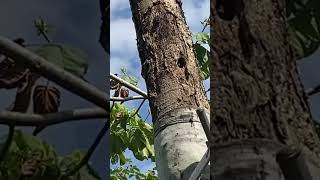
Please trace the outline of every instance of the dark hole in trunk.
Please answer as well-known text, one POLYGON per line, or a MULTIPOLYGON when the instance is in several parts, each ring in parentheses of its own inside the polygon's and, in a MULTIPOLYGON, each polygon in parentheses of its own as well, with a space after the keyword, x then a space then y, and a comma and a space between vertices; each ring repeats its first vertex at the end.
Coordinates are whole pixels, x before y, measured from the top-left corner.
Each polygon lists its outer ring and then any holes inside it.
POLYGON ((178 67, 181 68, 185 67, 186 63, 185 59, 183 58, 179 58, 177 62, 178 67))

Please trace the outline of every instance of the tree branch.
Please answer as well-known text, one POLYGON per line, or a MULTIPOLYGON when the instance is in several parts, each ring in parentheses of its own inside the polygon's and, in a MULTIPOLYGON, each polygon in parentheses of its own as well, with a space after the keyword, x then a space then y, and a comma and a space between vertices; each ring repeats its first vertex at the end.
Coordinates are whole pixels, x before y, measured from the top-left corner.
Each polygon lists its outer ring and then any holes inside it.
POLYGON ((127 121, 128 121, 136 115, 139 111, 143 105, 146 99, 144 99, 140 104, 138 108, 133 115, 130 116, 127 121))
POLYGON ((316 87, 308 89, 306 93, 308 95, 306 96, 311 96, 320 92, 320 85, 317 85, 316 87))
POLYGON ((127 101, 141 99, 147 99, 145 97, 141 96, 133 96, 125 98, 117 97, 112 97, 111 96, 110 101, 118 101, 122 102, 123 101, 127 101))
POLYGON ((13 139, 15 126, 11 125, 10 127, 9 125, 9 133, 5 143, 2 148, 1 150, 0 157, 0 165, 1 163, 4 159, 11 145, 13 139))
POLYGON ((110 121, 106 122, 104 126, 100 131, 93 143, 88 150, 86 154, 77 166, 64 175, 62 176, 66 177, 71 176, 75 173, 79 171, 83 166, 87 164, 94 151, 100 143, 102 139, 107 132, 107 129, 108 131, 110 124, 109 126, 109 122, 110 121))
POLYGON ((109 96, 92 85, 72 74, 53 64, 49 62, 45 59, 30 51, 22 47, 8 39, 0 36, 0 48, 2 53, 20 63, 25 63, 30 69, 39 74, 56 83, 62 87, 68 90, 93 103, 98 106, 103 108, 108 111, 110 107, 108 102, 109 96))
POLYGON ((125 81, 122 79, 111 73, 110 74, 110 78, 118 82, 124 86, 135 92, 140 95, 146 98, 148 98, 148 94, 145 92, 134 86, 126 81, 125 81))
POLYGON ((43 114, 28 114, 16 112, 4 111, 0 112, 0 124, 19 126, 47 126, 61 123, 65 122, 69 122, 78 120, 91 119, 102 118, 107 119, 109 118, 109 114, 104 109, 98 108, 86 108, 82 109, 72 110, 67 111, 63 111, 55 113, 43 114))

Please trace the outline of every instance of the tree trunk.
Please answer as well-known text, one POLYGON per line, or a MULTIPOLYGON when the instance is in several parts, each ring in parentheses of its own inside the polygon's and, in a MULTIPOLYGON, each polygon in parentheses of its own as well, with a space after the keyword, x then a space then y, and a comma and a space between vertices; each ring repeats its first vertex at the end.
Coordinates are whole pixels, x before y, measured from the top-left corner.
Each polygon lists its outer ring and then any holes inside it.
POLYGON ((195 111, 198 107, 209 108, 208 100, 207 100, 193 49, 191 33, 190 33, 184 17, 180 0, 159 0, 155 1, 145 0, 130 0, 131 8, 136 31, 138 48, 142 66, 142 75, 146 82, 155 132, 154 134, 155 138, 156 164, 160 180, 164 180, 187 179, 192 172, 196 164, 203 156, 207 148, 206 143, 207 139, 198 117, 195 111))
MULTIPOLYGON (((269 158, 284 144, 301 144, 315 155, 319 156, 319 140, 312 123, 312 119, 306 96, 298 74, 294 56, 289 44, 284 8, 285 4, 280 0, 276 1, 266 0, 237 0, 239 6, 232 7, 239 7, 239 14, 231 21, 224 20, 218 15, 216 3, 211 0, 211 22, 213 42, 212 47, 213 64, 211 70, 211 108, 211 157, 215 163, 211 166, 211 170, 214 174, 213 179, 233 180, 241 178, 248 179, 259 179, 274 180, 281 179, 276 163, 274 158, 269 158)), ((232 6, 231 2, 228 6, 232 6)))
POLYGON ((104 50, 109 54, 110 54, 110 22, 110 0, 99 0, 101 17, 102 23, 101 21, 100 34, 99 41, 104 50))

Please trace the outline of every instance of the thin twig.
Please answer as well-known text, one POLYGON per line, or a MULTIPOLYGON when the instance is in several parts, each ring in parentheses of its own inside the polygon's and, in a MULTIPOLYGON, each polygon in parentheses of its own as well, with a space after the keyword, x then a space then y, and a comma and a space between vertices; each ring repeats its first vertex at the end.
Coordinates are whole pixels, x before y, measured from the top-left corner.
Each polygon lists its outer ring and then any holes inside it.
POLYGON ((150 114, 150 111, 148 109, 148 113, 144 121, 145 123, 148 118, 150 114))
POLYGON ((118 82, 124 86, 135 92, 140 95, 146 98, 148 98, 148 94, 140 89, 136 87, 124 80, 111 73, 110 74, 110 78, 118 82))
POLYGON ((11 125, 9 127, 9 133, 5 143, 2 148, 0 155, 0 165, 3 160, 4 160, 7 153, 11 145, 13 138, 14 134, 15 126, 11 125))
POLYGON ((41 34, 45 39, 49 44, 51 42, 46 33, 42 32, 41 33, 41 34))
POLYGON ((79 109, 66 111, 56 112, 58 113, 40 114, 29 114, 21 113, 17 112, 5 111, 0 112, 0 124, 12 125, 19 126, 46 126, 67 122, 76 121, 88 119, 96 119, 101 118, 105 119, 109 118, 109 116, 108 112, 103 109, 99 108, 82 108, 84 109, 79 109))
POLYGON ((110 109, 108 101, 109 95, 92 85, 88 83, 82 79, 67 71, 62 68, 57 66, 34 53, 27 49, 20 46, 9 39, 4 37, 0 36, 0 49, 2 50, 3 54, 15 60, 16 61, 26 63, 27 67, 31 69, 36 73, 52 81, 73 93, 78 95, 83 98, 108 111, 110 109))
POLYGON ((112 97, 111 96, 110 101, 118 101, 122 102, 127 101, 141 99, 145 99, 145 97, 141 96, 132 96, 130 97, 125 98, 117 97, 112 97))
POLYGON ((30 44, 25 44, 25 47, 40 46, 46 45, 43 43, 28 43, 30 44))
POLYGON ((65 177, 72 176, 72 175, 80 170, 83 166, 87 164, 90 158, 97 147, 100 143, 103 137, 104 137, 108 130, 110 125, 109 126, 109 122, 110 121, 106 122, 104 126, 100 131, 95 139, 93 143, 90 147, 85 155, 77 166, 68 172, 64 175, 62 176, 65 177))
POLYGON ((144 99, 141 103, 138 108, 133 115, 129 117, 127 121, 128 121, 136 115, 139 111, 144 103, 146 99, 144 99))
POLYGON ((308 90, 307 90, 306 94, 308 95, 306 96, 311 96, 320 92, 320 85, 315 86, 317 87, 311 88, 308 90))
POLYGON ((212 88, 211 87, 209 88, 205 91, 206 93, 210 91, 211 91, 212 88))
MULTIPOLYGON (((205 20, 205 24, 206 23, 203 28, 201 32, 203 33, 208 25, 209 25, 208 21, 210 17, 209 18, 205 20)), ((197 44, 199 42, 197 41, 193 44, 197 44)))
POLYGON ((113 108, 115 104, 115 103, 116 102, 112 101, 112 105, 110 109, 110 112, 112 112, 113 108))
POLYGON ((204 32, 206 28, 209 24, 209 22, 210 16, 209 18, 205 20, 205 24, 201 32, 204 32))

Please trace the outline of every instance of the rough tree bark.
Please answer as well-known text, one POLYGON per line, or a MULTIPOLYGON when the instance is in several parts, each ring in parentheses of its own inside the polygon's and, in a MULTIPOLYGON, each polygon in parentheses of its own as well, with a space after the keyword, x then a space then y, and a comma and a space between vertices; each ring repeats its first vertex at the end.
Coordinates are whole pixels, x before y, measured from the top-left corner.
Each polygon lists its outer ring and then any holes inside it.
POLYGON ((239 0, 239 13, 232 21, 227 21, 220 18, 217 13, 216 1, 211 0, 211 22, 213 42, 211 45, 213 61, 211 72, 211 138, 211 156, 213 163, 211 170, 214 179, 224 180, 245 179, 254 179, 275 180, 283 178, 278 168, 273 155, 283 144, 302 144, 306 150, 319 157, 319 138, 314 130, 309 106, 298 74, 294 56, 289 45, 283 0, 239 0))
POLYGON ((185 20, 180 0, 130 0, 131 8, 136 31, 138 48, 142 66, 142 74, 146 83, 155 131, 155 140, 156 162, 160 180, 186 179, 190 175, 196 164, 200 160, 207 148, 206 143, 207 139, 200 122, 195 111, 197 107, 210 108, 207 100, 194 53, 192 43, 192 38, 185 20))

